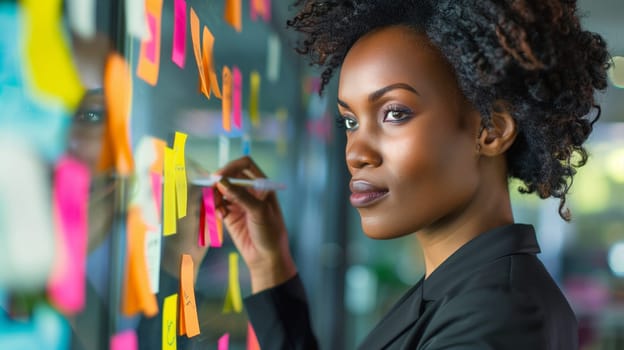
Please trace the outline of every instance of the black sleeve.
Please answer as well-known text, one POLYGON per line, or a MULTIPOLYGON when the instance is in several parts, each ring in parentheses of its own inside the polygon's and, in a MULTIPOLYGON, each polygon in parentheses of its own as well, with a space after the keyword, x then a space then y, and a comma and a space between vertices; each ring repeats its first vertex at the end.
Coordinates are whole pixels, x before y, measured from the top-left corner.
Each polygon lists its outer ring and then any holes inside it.
POLYGON ((244 304, 250 321, 253 327, 262 350, 285 349, 318 349, 317 341, 312 331, 311 326, 307 301, 304 288, 298 274, 284 283, 275 287, 252 295, 244 299, 244 304))

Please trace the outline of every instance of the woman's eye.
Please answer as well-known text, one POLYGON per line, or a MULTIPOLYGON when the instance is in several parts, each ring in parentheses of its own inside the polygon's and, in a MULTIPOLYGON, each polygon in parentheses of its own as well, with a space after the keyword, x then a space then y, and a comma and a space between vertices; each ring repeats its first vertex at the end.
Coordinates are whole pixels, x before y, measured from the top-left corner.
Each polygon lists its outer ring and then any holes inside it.
POLYGON ((352 118, 344 116, 338 116, 336 119, 337 126, 344 129, 348 130, 352 130, 356 128, 357 128, 358 125, 356 120, 352 118))
POLYGON ((398 110, 390 110, 386 112, 384 117, 384 121, 391 121, 389 122, 395 121, 399 121, 404 119, 408 117, 408 113, 406 111, 398 110))

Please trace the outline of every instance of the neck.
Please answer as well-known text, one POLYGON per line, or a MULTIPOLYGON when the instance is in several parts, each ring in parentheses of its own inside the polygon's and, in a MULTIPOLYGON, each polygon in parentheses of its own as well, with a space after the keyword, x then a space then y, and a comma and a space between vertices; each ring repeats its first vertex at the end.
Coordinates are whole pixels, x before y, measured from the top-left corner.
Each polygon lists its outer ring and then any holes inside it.
POLYGON ((504 190, 496 191, 487 188, 477 191, 472 199, 464 208, 460 208, 455 214, 441 219, 417 232, 416 234, 423 252, 425 267, 425 278, 427 278, 451 255, 465 244, 479 235, 494 228, 514 223, 506 180, 504 190))

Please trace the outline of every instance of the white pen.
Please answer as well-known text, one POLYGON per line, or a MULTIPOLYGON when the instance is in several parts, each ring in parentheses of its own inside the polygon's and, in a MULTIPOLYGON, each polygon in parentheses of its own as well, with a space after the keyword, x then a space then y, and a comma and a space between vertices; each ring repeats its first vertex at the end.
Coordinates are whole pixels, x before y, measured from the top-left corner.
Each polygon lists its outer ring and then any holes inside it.
MULTIPOLYGON (((249 179, 227 178, 230 183, 234 185, 250 187, 260 191, 269 191, 282 190, 286 188, 285 184, 275 182, 265 178, 249 179)), ((204 178, 197 178, 190 181, 193 185, 208 187, 214 186, 215 184, 221 180, 222 176, 218 175, 211 175, 210 177, 204 178)))

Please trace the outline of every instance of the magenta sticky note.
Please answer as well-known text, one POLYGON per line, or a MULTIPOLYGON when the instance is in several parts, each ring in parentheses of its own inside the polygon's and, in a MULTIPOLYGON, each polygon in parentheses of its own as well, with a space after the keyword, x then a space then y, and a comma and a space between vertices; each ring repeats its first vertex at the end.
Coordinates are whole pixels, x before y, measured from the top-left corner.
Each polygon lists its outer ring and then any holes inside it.
POLYGON ((157 29, 156 26, 157 26, 156 19, 151 13, 147 13, 147 22, 150 32, 151 37, 149 42, 146 44, 146 48, 145 52, 147 60, 151 62, 155 63, 156 47, 156 37, 155 39, 157 29))
POLYGON ((163 179, 162 175, 158 173, 152 172, 151 175, 153 193, 156 206, 159 217, 161 217, 162 207, 162 203, 163 195, 162 197, 163 185, 163 179))
POLYGON ((266 22, 270 22, 271 20, 271 0, 264 0, 265 6, 265 14, 264 19, 266 22))
POLYGON ((204 220, 205 224, 208 228, 211 247, 221 247, 222 243, 218 233, 217 222, 214 198, 213 187, 204 187, 203 190, 203 199, 204 211, 203 215, 205 216, 204 220))
POLYGON ((171 58, 173 62, 181 68, 184 68, 186 53, 186 39, 187 17, 187 8, 185 0, 174 0, 174 24, 173 37, 172 56, 171 58))
POLYGON ((225 333, 224 335, 219 338, 218 343, 218 350, 228 350, 229 346, 229 333, 225 333))
POLYGON ((138 349, 138 341, 137 336, 134 330, 127 330, 116 334, 111 337, 110 346, 110 350, 134 350, 138 349))
POLYGON ((233 122, 235 128, 242 129, 242 75, 240 70, 238 67, 234 66, 232 70, 232 100, 233 122))
POLYGON ((85 304, 86 277, 85 273, 88 236, 88 204, 90 181, 90 174, 87 166, 75 159, 65 156, 60 159, 55 168, 53 184, 53 204, 58 247, 56 259, 48 286, 48 295, 52 303, 65 314, 74 314, 81 311, 85 304))
POLYGON ((198 246, 203 247, 207 246, 205 236, 206 218, 203 199, 200 204, 200 216, 199 220, 198 237, 198 246))

